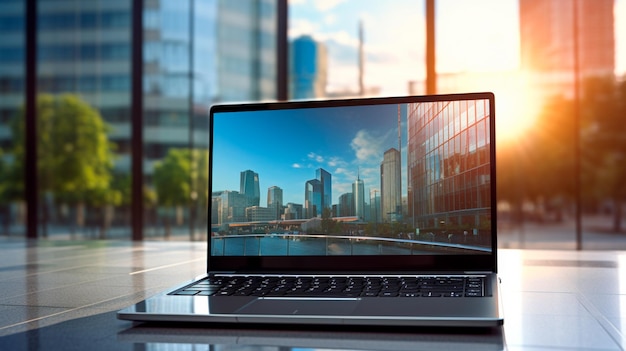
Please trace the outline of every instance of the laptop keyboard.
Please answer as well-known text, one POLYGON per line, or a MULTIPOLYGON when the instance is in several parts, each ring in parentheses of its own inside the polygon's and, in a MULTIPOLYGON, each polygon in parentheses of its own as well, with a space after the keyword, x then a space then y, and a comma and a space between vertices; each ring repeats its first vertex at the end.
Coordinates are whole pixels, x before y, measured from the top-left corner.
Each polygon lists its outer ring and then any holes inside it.
POLYGON ((485 296, 485 276, 434 276, 388 277, 360 277, 270 276, 212 276, 170 293, 170 295, 201 296, 241 296, 286 297, 311 297, 344 298, 371 297, 480 297, 485 296))

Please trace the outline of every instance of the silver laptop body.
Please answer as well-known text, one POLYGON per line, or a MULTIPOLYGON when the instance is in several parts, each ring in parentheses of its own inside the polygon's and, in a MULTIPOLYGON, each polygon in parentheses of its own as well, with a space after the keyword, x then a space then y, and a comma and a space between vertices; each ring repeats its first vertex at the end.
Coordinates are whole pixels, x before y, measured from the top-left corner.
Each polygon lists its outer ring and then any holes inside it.
POLYGON ((209 233, 206 272, 193 281, 188 281, 118 312, 118 318, 139 321, 167 321, 240 323, 495 327, 503 323, 497 266, 495 171, 495 104, 492 92, 445 95, 219 105, 211 107, 210 174, 209 233))

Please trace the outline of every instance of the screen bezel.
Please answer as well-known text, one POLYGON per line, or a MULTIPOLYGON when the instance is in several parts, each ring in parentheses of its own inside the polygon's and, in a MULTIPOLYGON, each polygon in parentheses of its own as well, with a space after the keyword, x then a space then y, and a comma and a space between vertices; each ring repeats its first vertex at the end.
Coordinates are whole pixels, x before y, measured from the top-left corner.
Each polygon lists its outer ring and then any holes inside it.
MULTIPOLYGON (((295 101, 213 105, 210 110, 209 119, 211 135, 213 135, 214 114, 225 112, 266 111, 275 110, 332 107, 435 102, 440 101, 489 100, 490 122, 489 134, 490 138, 491 217, 493 224, 491 230, 491 252, 483 254, 379 255, 327 256, 211 256, 211 201, 209 201, 208 216, 208 230, 207 273, 216 271, 223 272, 244 272, 249 273, 272 272, 286 273, 291 272, 325 272, 329 273, 344 272, 435 272, 455 271, 472 272, 497 272, 497 237, 496 233, 497 223, 496 189, 495 104, 494 94, 490 92, 477 92, 473 93, 429 95, 398 97, 295 101)), ((211 177, 213 166, 213 154, 209 151, 209 195, 213 192, 211 177)), ((209 141, 209 150, 213 149, 213 137, 209 141)))

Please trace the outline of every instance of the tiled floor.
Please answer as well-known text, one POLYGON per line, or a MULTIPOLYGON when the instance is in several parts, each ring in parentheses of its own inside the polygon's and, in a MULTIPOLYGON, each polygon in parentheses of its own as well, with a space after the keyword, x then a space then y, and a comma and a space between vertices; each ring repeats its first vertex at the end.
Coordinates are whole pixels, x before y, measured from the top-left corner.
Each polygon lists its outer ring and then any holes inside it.
POLYGON ((180 241, 174 242, 147 242, 136 244, 126 241, 40 241, 35 243, 0 238, 0 350, 14 350, 27 349, 154 350, 257 349, 250 345, 265 345, 264 350, 288 350, 290 346, 309 349, 454 349, 565 350, 623 350, 626 346, 626 251, 542 251, 500 250, 499 264, 504 300, 505 328, 476 332, 465 330, 418 330, 382 331, 369 328, 365 330, 275 330, 243 329, 203 325, 199 326, 143 325, 115 319, 115 311, 187 279, 191 279, 205 270, 206 243, 180 241))

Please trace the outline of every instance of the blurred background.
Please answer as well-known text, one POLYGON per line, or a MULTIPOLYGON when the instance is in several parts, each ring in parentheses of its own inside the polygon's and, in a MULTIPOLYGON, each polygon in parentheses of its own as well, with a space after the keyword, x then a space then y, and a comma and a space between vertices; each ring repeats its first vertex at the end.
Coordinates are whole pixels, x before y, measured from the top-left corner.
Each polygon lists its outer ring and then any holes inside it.
POLYGON ((5 0, 0 1, 0 236, 39 239, 205 240, 207 235, 208 177, 208 109, 214 103, 229 102, 490 91, 496 93, 499 246, 515 248, 626 249, 626 8, 626 0, 396 0, 392 2, 365 0, 5 0))

